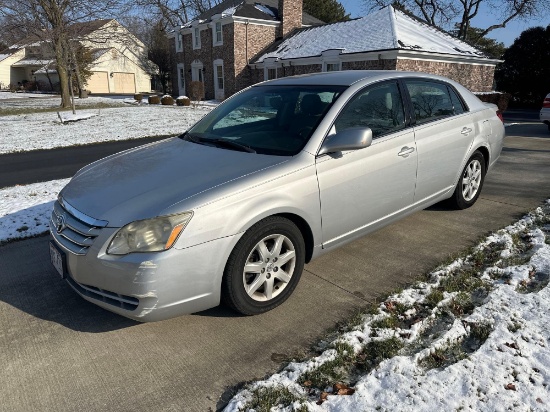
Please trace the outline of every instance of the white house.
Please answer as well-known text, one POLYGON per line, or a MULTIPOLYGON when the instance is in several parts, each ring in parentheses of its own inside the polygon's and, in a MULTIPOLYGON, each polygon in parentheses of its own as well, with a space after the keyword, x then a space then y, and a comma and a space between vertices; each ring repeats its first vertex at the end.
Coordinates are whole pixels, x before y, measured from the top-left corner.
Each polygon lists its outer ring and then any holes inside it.
MULTIPOLYGON (((73 24, 70 28, 72 39, 91 50, 93 58, 90 68, 92 75, 88 80, 85 88, 93 93, 126 93, 147 92, 151 90, 151 74, 154 70, 154 66, 147 58, 147 53, 145 45, 115 20, 95 20, 95 21, 73 24)), ((31 36, 23 40, 0 53, 0 88, 7 88, 10 84, 15 85, 33 82, 48 91, 59 82, 51 49, 46 40, 31 36)))

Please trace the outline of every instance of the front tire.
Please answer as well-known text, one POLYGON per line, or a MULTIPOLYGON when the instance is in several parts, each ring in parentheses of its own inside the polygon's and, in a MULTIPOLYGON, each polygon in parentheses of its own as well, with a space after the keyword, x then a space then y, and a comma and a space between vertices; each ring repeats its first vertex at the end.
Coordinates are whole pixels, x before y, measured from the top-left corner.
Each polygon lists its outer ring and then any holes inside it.
POLYGON ((222 299, 228 306, 244 315, 254 315, 266 312, 280 305, 292 294, 301 276, 305 261, 305 245, 301 232, 293 222, 283 217, 275 216, 264 219, 246 231, 233 250, 226 265, 222 285, 222 299))
POLYGON ((457 209, 465 209, 471 207, 477 200, 481 192, 484 181, 486 171, 485 160, 481 152, 477 151, 470 157, 463 170, 454 192, 450 200, 453 207, 457 209))

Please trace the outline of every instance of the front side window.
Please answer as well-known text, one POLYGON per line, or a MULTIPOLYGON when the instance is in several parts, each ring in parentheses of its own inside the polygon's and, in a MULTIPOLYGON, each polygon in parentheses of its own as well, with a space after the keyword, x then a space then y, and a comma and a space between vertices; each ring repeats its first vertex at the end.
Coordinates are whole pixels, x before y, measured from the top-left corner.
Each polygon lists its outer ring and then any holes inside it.
POLYGON ((334 125, 337 133, 348 128, 363 127, 369 127, 373 133, 373 139, 403 129, 405 125, 404 109, 397 82, 392 81, 368 87, 354 96, 338 117, 334 125))
POLYGON ((177 37, 177 51, 179 52, 183 51, 183 39, 181 34, 178 34, 177 37))
POLYGON ((445 84, 436 82, 418 80, 404 80, 412 102, 417 124, 421 124, 454 115, 454 110, 449 93, 448 88, 445 84))
POLYGON ((340 86, 272 86, 266 85, 253 87, 247 91, 237 95, 215 109, 192 128, 183 138, 199 143, 226 148, 237 145, 260 154, 291 156, 297 154, 305 145, 324 115, 346 87, 340 86))

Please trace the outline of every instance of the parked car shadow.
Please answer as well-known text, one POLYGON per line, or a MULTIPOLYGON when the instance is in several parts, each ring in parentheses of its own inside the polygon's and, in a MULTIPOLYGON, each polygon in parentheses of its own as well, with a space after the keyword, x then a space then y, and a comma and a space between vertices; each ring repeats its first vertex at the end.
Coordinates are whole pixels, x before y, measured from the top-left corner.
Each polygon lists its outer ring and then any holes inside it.
MULTIPOLYGON (((86 301, 76 294, 66 282, 62 280, 50 263, 48 243, 49 237, 45 235, 31 239, 9 243, 0 247, 0 316, 8 316, 14 309, 3 307, 8 305, 21 311, 42 319, 57 323, 73 330, 92 333, 100 333, 130 327, 139 323, 107 311, 86 301)), ((15 222, 30 221, 24 216, 37 216, 38 221, 30 220, 36 223, 42 222, 42 228, 39 232, 47 227, 44 223, 51 210, 51 202, 31 207, 0 218, 0 232, 5 238, 7 229, 15 222)))

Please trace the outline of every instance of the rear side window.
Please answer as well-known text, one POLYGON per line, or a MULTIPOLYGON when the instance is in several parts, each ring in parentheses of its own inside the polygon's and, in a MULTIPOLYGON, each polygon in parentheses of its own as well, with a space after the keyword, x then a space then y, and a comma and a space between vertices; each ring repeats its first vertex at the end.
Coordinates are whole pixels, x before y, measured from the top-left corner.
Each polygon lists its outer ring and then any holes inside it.
POLYGON ((448 88, 445 84, 436 82, 422 81, 406 80, 405 83, 412 102, 417 124, 421 124, 450 116, 456 113, 455 112, 448 88))
POLYGON ((448 87, 449 92, 451 97, 451 101, 453 105, 454 110, 454 114, 458 115, 463 113, 467 111, 462 101, 458 96, 454 89, 450 87, 448 87))
POLYGON ((334 125, 337 133, 348 128, 363 127, 367 127, 371 128, 374 138, 401 130, 405 127, 405 123, 404 110, 401 95, 397 83, 392 81, 368 87, 357 94, 343 110, 338 117, 334 125))

